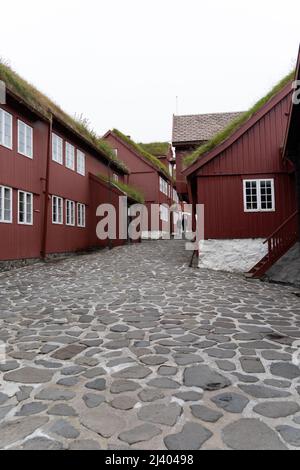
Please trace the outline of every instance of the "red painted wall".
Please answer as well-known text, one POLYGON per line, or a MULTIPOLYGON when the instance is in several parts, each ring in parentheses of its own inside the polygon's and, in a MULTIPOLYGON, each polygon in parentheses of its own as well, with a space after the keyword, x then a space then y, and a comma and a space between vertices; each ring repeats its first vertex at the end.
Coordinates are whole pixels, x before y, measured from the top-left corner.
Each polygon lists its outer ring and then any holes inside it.
POLYGON ((197 202, 205 205, 205 238, 210 239, 259 238, 268 236, 296 210, 296 202, 294 176, 289 173, 289 168, 283 161, 280 150, 284 137, 287 125, 287 114, 291 97, 288 95, 232 145, 210 162, 197 171, 197 202), (275 188, 275 212, 244 212, 243 199, 243 179, 263 179, 265 178, 274 178, 275 188))
POLYGON ((8 224, 4 223, 0 223, 0 260, 7 260, 27 258, 36 258, 40 256, 42 230, 44 210, 44 196, 43 191, 45 186, 46 166, 46 162, 48 131, 48 127, 46 123, 36 120, 36 117, 15 104, 12 100, 8 98, 7 105, 1 105, 1 108, 13 115, 13 140, 12 151, 0 145, 0 185, 7 186, 13 188, 13 222, 8 224), (17 122, 18 118, 33 128, 33 160, 17 153, 17 122), (22 190, 33 193, 33 218, 34 226, 18 225, 18 190, 22 190))

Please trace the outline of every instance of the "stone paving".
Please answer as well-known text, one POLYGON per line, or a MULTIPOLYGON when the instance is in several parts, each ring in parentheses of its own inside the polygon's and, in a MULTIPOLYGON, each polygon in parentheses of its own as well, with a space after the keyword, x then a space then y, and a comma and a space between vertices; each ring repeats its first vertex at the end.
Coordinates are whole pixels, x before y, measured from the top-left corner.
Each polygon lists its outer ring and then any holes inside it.
POLYGON ((177 241, 147 242, 49 264, 39 264, 0 275, 0 338, 6 345, 7 358, 0 363, 0 449, 164 449, 176 450, 209 449, 300 449, 300 369, 298 365, 300 338, 300 301, 293 288, 244 279, 242 276, 187 268, 191 253, 185 252, 183 243, 177 241))

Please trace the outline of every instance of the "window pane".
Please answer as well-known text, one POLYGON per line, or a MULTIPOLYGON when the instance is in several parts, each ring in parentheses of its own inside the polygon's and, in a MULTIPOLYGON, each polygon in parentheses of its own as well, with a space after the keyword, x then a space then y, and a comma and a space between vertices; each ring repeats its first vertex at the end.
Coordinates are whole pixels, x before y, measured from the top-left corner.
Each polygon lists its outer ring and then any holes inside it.
POLYGON ((25 124, 19 121, 18 124, 18 149, 19 153, 25 153, 25 143, 26 139, 25 134, 25 124))
POLYGON ((4 125, 4 145, 8 147, 11 147, 12 145, 12 117, 10 114, 6 113, 5 112, 4 125))
POLYGON ((4 190, 4 220, 6 221, 10 221, 11 219, 11 195, 12 193, 10 189, 6 188, 4 190))
POLYGON ((27 126, 26 131, 26 155, 32 157, 33 151, 32 153, 33 148, 33 144, 32 139, 33 136, 32 129, 31 127, 27 126))
POLYGON ((253 210, 253 211, 258 210, 257 194, 258 194, 257 186, 257 182, 255 181, 246 181, 245 184, 245 203, 246 209, 250 211, 253 210))

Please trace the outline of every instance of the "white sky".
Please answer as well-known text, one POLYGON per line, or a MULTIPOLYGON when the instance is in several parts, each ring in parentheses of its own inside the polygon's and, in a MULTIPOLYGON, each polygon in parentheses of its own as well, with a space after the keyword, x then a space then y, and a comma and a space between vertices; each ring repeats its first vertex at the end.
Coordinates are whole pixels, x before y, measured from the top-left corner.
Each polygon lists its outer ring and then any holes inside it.
POLYGON ((0 56, 10 62, 14 69, 53 99, 70 114, 82 114, 89 119, 94 129, 101 134, 115 126, 138 141, 171 140, 172 114, 176 112, 176 96, 179 96, 179 114, 187 114, 244 110, 260 98, 274 84, 291 70, 296 60, 300 38, 300 0, 144 0, 53 0, 46 2, 39 0, 8 0, 0 4, 0 56))

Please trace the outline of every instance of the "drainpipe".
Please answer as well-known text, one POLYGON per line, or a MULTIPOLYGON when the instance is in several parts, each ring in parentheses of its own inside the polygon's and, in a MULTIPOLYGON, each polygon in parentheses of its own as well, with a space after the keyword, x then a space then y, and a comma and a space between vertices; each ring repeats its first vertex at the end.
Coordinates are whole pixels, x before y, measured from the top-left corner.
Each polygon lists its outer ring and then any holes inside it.
POLYGON ((53 116, 51 115, 49 124, 48 145, 46 169, 46 184, 45 189, 44 212, 44 218, 42 236, 41 257, 45 260, 47 252, 47 246, 48 224, 49 202, 49 188, 50 166, 51 158, 52 138, 53 116))
POLYGON ((300 242, 300 151, 295 162, 295 170, 296 190, 297 204, 298 212, 298 238, 300 242))
MULTIPOLYGON (((108 179, 109 193, 109 204, 112 205, 112 193, 111 176, 111 171, 112 160, 109 160, 107 166, 108 179)), ((108 232, 108 246, 109 250, 112 250, 113 246, 112 241, 110 237, 109 230, 108 232)))

